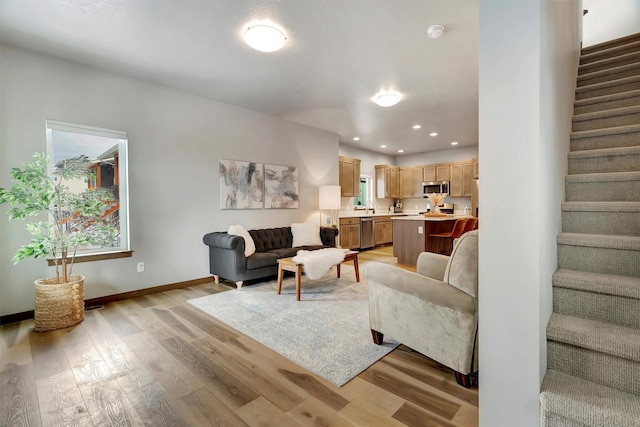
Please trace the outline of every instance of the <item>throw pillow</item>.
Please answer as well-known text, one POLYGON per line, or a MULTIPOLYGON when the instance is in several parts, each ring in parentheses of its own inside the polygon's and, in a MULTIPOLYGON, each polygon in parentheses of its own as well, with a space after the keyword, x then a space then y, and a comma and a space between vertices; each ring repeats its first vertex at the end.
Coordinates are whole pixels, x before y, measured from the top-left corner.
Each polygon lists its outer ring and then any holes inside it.
POLYGON ((256 250, 255 244, 251 236, 247 230, 241 225, 231 225, 228 230, 228 234, 240 236, 244 238, 245 244, 245 252, 244 250, 245 257, 251 256, 256 250))
POLYGON ((322 245, 319 229, 319 225, 312 223, 293 223, 291 227, 293 239, 292 246, 295 247, 307 246, 322 245))

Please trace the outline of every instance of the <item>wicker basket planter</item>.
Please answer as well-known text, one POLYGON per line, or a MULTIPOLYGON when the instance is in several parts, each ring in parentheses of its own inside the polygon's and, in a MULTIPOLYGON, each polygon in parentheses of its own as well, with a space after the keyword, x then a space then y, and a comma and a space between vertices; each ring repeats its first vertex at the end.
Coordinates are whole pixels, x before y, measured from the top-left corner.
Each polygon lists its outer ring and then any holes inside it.
POLYGON ((70 282, 58 284, 55 283, 55 278, 41 279, 35 281, 35 331, 39 332, 60 329, 75 325, 84 320, 84 277, 81 275, 72 275, 70 282))

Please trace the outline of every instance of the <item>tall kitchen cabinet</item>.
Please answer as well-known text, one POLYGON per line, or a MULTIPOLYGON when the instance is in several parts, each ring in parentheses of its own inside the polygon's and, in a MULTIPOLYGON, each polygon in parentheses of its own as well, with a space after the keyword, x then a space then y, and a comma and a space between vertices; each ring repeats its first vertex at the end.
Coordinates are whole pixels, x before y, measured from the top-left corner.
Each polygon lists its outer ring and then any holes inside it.
POLYGON ((341 189, 341 197, 356 197, 360 196, 360 178, 361 160, 358 159, 339 156, 339 182, 341 189))
POLYGON ((412 167, 410 168, 400 168, 400 197, 403 198, 422 197, 423 167, 412 167))
POLYGON ((400 198, 400 168, 395 166, 385 165, 375 165, 376 187, 376 198, 400 198))
POLYGON ((474 162, 459 162, 450 164, 450 197, 471 197, 472 193, 472 182, 474 175, 474 162))

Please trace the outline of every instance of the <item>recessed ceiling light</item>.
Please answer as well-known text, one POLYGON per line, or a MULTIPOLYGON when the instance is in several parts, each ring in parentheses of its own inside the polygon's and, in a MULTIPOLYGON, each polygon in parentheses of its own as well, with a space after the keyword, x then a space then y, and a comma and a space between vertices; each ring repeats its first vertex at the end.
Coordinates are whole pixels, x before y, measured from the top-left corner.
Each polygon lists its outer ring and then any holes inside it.
POLYGON ((273 24, 269 23, 257 23, 248 26, 244 32, 244 38, 246 43, 251 47, 262 52, 273 52, 281 49, 284 45, 287 39, 287 38, 283 31, 278 28, 273 24))
POLYGON ((436 132, 431 132, 429 135, 432 137, 438 136, 438 133, 436 132))
POLYGON ((353 137, 353 139, 352 137, 353 141, 358 141, 361 139, 358 137, 353 137))
POLYGON ((452 143, 451 141, 451 145, 458 145, 458 142, 457 141, 453 141, 452 143))
POLYGON ((401 153, 405 152, 404 151, 403 149, 400 149, 396 152, 401 153))
POLYGON ((438 38, 443 35, 444 31, 444 26, 436 24, 431 26, 427 29, 427 34, 429 38, 434 38, 434 39, 438 38))
POLYGON ((380 145, 380 148, 385 148, 388 146, 386 145, 380 145))
POLYGON ((415 125, 413 125, 412 128, 415 129, 420 129, 421 127, 421 125, 417 124, 415 125))
POLYGON ((389 107, 395 105, 402 100, 402 96, 395 92, 380 92, 373 97, 373 102, 380 106, 385 107, 389 107))

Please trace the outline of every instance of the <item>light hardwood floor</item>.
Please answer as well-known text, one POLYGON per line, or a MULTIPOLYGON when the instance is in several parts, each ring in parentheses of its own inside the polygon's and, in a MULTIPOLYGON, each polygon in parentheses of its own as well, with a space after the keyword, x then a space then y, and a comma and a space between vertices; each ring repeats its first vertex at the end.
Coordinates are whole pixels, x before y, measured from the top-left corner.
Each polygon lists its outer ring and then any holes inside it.
MULTIPOLYGON (((166 426, 478 426, 478 388, 464 389, 456 384, 451 370, 401 345, 340 389, 306 371, 283 357, 190 306, 186 300, 213 293, 232 290, 230 285, 210 283, 149 295, 108 304, 102 308, 87 311, 84 322, 72 328, 44 333, 34 333, 32 320, 0 326, 0 426, 166 426)), ((395 263, 390 247, 360 253, 361 267, 369 260, 395 263)))

